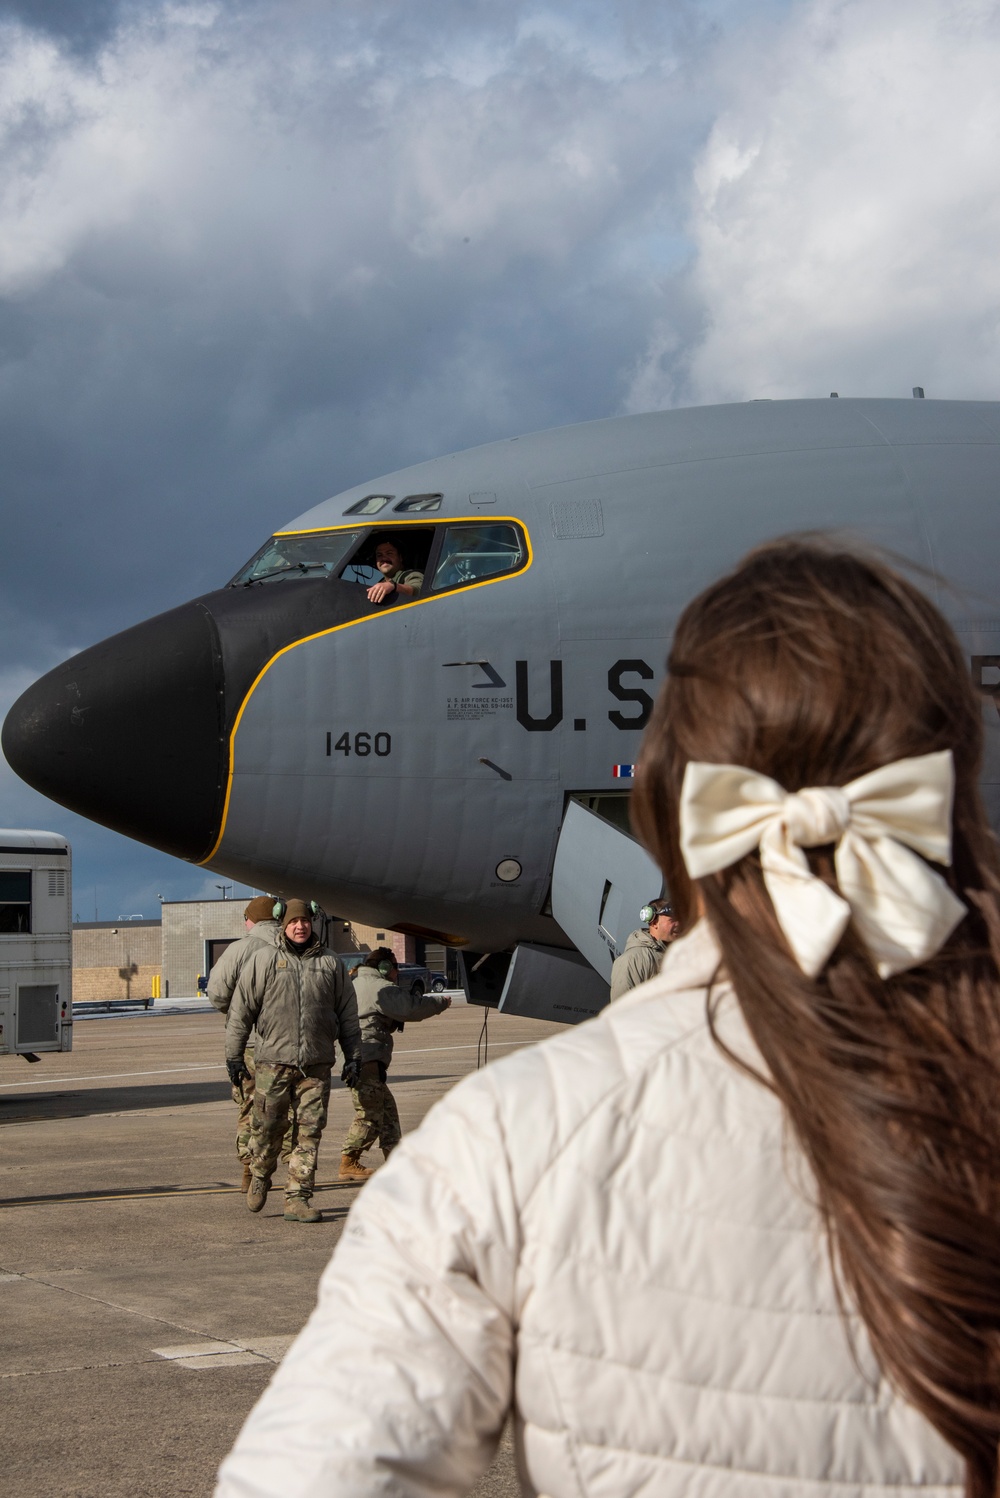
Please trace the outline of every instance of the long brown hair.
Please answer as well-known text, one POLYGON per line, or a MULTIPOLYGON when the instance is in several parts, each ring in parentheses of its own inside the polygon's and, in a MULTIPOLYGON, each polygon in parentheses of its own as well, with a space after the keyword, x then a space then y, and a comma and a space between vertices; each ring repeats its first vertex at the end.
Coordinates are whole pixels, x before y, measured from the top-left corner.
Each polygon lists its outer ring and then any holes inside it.
MULTIPOLYGON (((1000 1422, 1000 859, 977 792, 982 736, 981 706, 958 642, 942 615, 917 588, 881 561, 814 540, 788 540, 761 548, 689 606, 677 626, 665 683, 642 747, 633 802, 634 825, 661 865, 681 924, 691 921, 696 898, 680 852, 677 804, 687 761, 739 764, 772 777, 791 793, 808 786, 840 785, 889 762, 947 748, 953 752, 956 775, 952 867, 943 873, 970 911, 935 959, 884 982, 851 927, 815 981, 800 972, 781 933, 763 883, 758 853, 697 883, 704 908, 721 946, 724 967, 790 1124, 813 1169, 838 1283, 861 1314, 884 1372, 967 1462, 967 1498, 997 1498, 1000 1422)), ((807 850, 813 871, 835 886, 831 847, 807 850)))

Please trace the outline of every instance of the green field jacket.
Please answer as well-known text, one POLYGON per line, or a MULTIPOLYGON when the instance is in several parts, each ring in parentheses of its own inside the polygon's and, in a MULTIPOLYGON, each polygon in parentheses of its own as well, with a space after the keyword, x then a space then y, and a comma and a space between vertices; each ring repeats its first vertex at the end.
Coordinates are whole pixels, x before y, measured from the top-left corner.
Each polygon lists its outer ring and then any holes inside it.
POLYGON ((211 970, 208 981, 207 994, 214 1007, 223 1015, 228 1012, 240 973, 248 958, 258 945, 272 946, 280 929, 276 920, 265 920, 256 923, 250 931, 227 947, 211 970))
POLYGON ((431 994, 415 997, 406 989, 393 984, 374 968, 363 966, 356 969, 353 976, 361 1030, 361 1053, 363 1061, 378 1061, 388 1066, 393 1053, 393 1032, 400 1024, 419 1021, 441 1013, 448 1006, 447 999, 431 994))
POLYGON ((612 968, 610 997, 612 1001, 658 974, 668 944, 659 942, 644 929, 637 929, 629 935, 623 952, 615 961, 612 968))
POLYGON ((361 1041, 354 985, 336 954, 316 939, 300 954, 281 932, 271 946, 258 944, 249 955, 240 972, 228 1014, 226 1032, 226 1059, 237 1059, 243 1055, 252 1029, 256 1029, 255 1057, 258 1064, 302 1067, 335 1063, 337 1041, 346 1060, 359 1058, 361 1041))

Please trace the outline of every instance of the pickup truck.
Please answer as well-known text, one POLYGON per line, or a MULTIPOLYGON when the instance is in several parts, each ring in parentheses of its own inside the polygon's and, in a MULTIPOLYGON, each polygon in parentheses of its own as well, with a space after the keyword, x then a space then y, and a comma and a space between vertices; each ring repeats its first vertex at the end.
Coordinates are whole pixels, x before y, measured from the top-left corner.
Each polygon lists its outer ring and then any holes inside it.
POLYGON ((419 996, 428 990, 435 993, 442 993, 446 986, 446 980, 444 975, 415 964, 401 964, 399 968, 399 986, 409 988, 412 995, 419 996))
MULTIPOLYGON (((399 987, 408 988, 413 997, 418 997, 428 990, 438 994, 446 989, 445 975, 415 964, 399 964, 399 987)), ((350 974, 365 961, 369 953, 356 953, 343 957, 345 969, 350 974)))

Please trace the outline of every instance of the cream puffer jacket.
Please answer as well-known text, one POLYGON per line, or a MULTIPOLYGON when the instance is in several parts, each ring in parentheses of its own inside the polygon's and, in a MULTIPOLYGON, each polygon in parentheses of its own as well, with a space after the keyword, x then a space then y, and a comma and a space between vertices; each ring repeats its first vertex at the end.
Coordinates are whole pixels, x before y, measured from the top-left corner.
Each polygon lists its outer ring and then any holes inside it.
MULTIPOLYGON (((723 1058, 705 1026, 706 989, 718 964, 715 943, 705 923, 671 947, 661 974, 587 1024, 489 1066, 452 1090, 362 1192, 321 1282, 319 1304, 248 1420, 220 1474, 218 1498, 436 1498, 467 1493, 489 1462, 511 1407, 524 1491, 559 1498, 789 1498, 959 1495, 963 1464, 916 1411, 895 1396, 879 1373, 860 1322, 852 1323, 859 1364, 853 1360, 802 1158, 790 1143, 774 1096, 723 1058)), ((760 1064, 730 990, 722 1005, 720 1029, 729 1046, 760 1064)))

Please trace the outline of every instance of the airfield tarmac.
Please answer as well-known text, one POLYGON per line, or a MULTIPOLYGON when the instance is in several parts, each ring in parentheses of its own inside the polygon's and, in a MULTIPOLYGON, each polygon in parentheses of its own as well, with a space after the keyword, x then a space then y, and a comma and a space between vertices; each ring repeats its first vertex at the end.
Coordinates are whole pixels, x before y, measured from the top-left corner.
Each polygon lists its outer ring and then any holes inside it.
MULTIPOLYGON (((160 1498, 210 1494, 217 1466, 314 1302, 317 1281, 361 1187, 337 1185, 340 1145, 353 1113, 348 1092, 334 1085, 314 1200, 325 1220, 316 1227, 284 1223, 281 1165, 265 1210, 255 1217, 245 1207, 234 1146, 235 1114, 222 1061, 222 1022, 217 1014, 189 1010, 77 1021, 72 1053, 44 1055, 34 1066, 17 1057, 0 1057, 0 1300, 2 1304, 0 1458, 4 1490, 33 1498, 160 1498)), ((461 1005, 398 1036, 391 1079, 405 1132, 414 1128, 435 1100, 475 1067, 484 1010, 461 1005)), ((488 1030, 490 1060, 559 1031, 560 1026, 490 1013, 488 1030)), ((476 1490, 477 1498, 504 1498, 519 1491, 508 1437, 476 1490)))

